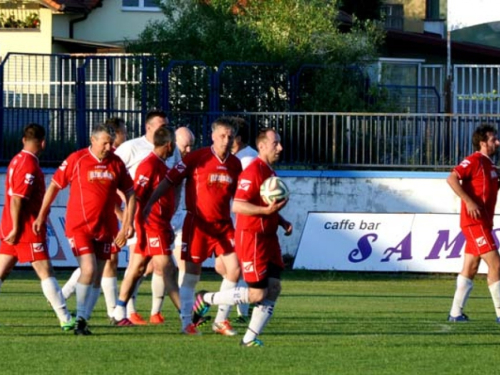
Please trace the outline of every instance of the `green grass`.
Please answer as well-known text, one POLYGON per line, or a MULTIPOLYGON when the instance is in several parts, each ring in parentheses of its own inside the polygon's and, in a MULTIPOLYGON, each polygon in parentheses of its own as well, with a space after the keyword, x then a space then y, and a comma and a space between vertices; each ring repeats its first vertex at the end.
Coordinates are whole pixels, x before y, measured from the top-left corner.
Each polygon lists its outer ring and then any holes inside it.
MULTIPOLYGON (((303 271, 289 271, 284 274, 282 294, 272 319, 261 338, 265 344, 265 348, 241 348, 238 344, 245 327, 236 325, 240 334, 236 337, 223 337, 213 334, 209 327, 204 327, 202 337, 187 337, 179 333, 180 325, 171 303, 166 301, 164 309, 167 322, 165 326, 115 327, 108 325, 103 298, 99 300, 91 322, 92 336, 78 337, 60 330, 56 320, 41 292, 39 283, 32 272, 17 270, 3 285, 0 292, 0 374, 7 374, 304 374, 452 374, 497 373, 500 348, 500 325, 495 324, 495 315, 484 277, 477 279, 466 311, 472 320, 468 323, 447 323, 446 319, 454 292, 455 276, 449 275, 375 274, 351 273, 315 273, 303 271)), ((145 316, 149 315, 149 282, 144 282, 139 297, 139 310, 145 316)), ((205 274, 199 288, 214 290, 219 286, 218 277, 213 274, 205 274)), ((58 278, 63 281, 69 274, 58 272, 58 278)), ((74 298, 67 303, 74 309, 74 298)))

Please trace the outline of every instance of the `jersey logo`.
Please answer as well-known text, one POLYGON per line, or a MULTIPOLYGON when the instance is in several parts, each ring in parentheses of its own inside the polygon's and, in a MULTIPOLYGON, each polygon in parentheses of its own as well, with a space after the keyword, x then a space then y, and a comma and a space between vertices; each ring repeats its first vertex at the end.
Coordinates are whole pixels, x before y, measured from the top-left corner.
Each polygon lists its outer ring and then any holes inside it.
POLYGON ((251 180, 242 179, 239 181, 238 188, 239 190, 248 191, 251 185, 251 180))
POLYGON ((466 168, 470 165, 470 161, 468 160, 463 160, 460 164, 461 167, 466 168))
POLYGON ((105 170, 94 170, 88 172, 88 181, 90 182, 97 181, 103 183, 104 183, 108 181, 113 181, 115 176, 112 172, 105 170))
POLYGON ((59 166, 59 168, 61 171, 65 171, 66 167, 67 169, 68 163, 66 160, 59 166))
POLYGON ((180 161, 180 162, 176 164, 175 169, 176 169, 181 173, 185 172, 186 166, 183 161, 180 161))
POLYGON ((246 273, 254 272, 254 266, 253 262, 244 262, 242 263, 243 267, 243 272, 246 273))
POLYGON ((475 240, 478 247, 486 246, 487 242, 484 236, 482 236, 475 239, 475 240))
POLYGON ((158 237, 153 237, 148 239, 149 241, 149 247, 151 247, 158 248, 160 245, 160 241, 158 237))
POLYGON ((145 187, 149 181, 150 179, 148 177, 141 174, 138 178, 137 184, 141 186, 141 187, 145 187))
POLYGON ((34 253, 39 253, 44 251, 44 244, 42 243, 32 243, 31 245, 34 253))
POLYGON ((221 174, 213 173, 215 174, 210 174, 208 177, 208 182, 210 185, 215 184, 232 184, 233 180, 232 177, 226 174, 221 174))
POLYGON ((35 177, 35 176, 29 173, 26 173, 24 183, 28 185, 32 185, 34 181, 35 177))

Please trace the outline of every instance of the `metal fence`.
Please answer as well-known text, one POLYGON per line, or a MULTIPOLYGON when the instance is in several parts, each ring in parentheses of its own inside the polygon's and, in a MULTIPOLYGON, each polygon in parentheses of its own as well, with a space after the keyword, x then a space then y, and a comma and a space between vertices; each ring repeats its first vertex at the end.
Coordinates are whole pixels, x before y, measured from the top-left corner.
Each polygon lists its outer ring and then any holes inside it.
MULTIPOLYGON (((281 168, 316 169, 354 169, 447 170, 461 161, 464 157, 472 152, 472 132, 482 122, 492 123, 500 129, 500 116, 479 116, 431 114, 427 115, 405 114, 318 113, 280 113, 276 112, 258 113, 187 112, 168 115, 173 126, 189 126, 197 136, 197 147, 211 144, 210 127, 213 120, 222 115, 240 116, 246 119, 251 129, 250 139, 254 139, 259 129, 270 126, 280 133, 284 149, 279 164, 281 168)), ((89 111, 84 114, 87 125, 82 129, 78 128, 75 120, 78 115, 76 110, 46 109, 7 109, 8 116, 19 117, 17 123, 38 122, 48 129, 47 147, 40 159, 44 166, 56 166, 71 152, 88 144, 92 124, 102 122, 109 114, 105 111, 99 110, 89 111), (54 130, 52 120, 57 117, 66 126, 54 130)), ((20 137, 21 126, 4 128, 0 152, 0 163, 5 165, 21 147, 20 137)), ((142 135, 141 112, 117 111, 111 115, 128 118, 130 137, 142 135)))

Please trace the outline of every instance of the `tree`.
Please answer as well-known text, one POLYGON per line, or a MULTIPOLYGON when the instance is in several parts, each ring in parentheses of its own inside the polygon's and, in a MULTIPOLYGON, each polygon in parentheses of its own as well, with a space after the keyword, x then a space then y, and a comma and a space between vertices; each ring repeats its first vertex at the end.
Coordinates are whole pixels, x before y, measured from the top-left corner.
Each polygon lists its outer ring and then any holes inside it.
MULTIPOLYGON (((201 60, 211 67, 217 67, 224 61, 281 64, 280 73, 264 74, 258 69, 253 69, 240 81, 259 86, 251 96, 256 99, 252 107, 247 107, 248 99, 237 101, 238 91, 242 90, 241 82, 233 89, 220 94, 225 98, 232 98, 234 105, 228 99, 223 110, 259 110, 273 106, 283 110, 280 100, 286 97, 286 102, 291 103, 289 82, 276 85, 276 76, 282 74, 292 76, 305 64, 316 67, 316 73, 308 76, 309 86, 313 91, 307 93, 308 98, 329 97, 326 91, 317 92, 315 82, 321 82, 322 91, 330 86, 324 80, 333 79, 338 82, 340 72, 347 75, 354 71, 345 67, 356 66, 357 71, 364 71, 364 67, 373 61, 385 34, 377 23, 369 20, 358 21, 355 17, 348 33, 340 31, 338 17, 339 9, 337 0, 284 0, 276 1, 254 0, 169 0, 158 3, 166 17, 162 21, 150 23, 140 35, 139 40, 128 44, 128 51, 154 54, 163 65, 172 60, 201 60), (272 77, 274 83, 268 82, 266 77, 272 77), (270 99, 273 103, 264 106, 270 99)), ((313 111, 333 110, 340 111, 352 107, 349 103, 314 100, 298 100, 302 105, 299 109, 313 111), (305 103, 315 103, 312 108, 305 103)), ((354 100, 359 108, 359 97, 354 100)), ((343 97, 336 91, 335 97, 343 97)), ((358 84, 365 85, 363 80, 358 84)))

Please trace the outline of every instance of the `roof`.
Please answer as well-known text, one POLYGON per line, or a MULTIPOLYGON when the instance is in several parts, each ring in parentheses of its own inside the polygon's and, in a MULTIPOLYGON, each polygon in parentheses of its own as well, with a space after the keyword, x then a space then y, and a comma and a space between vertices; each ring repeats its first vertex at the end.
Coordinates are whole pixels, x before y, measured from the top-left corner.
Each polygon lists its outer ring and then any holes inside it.
POLYGON ((102 6, 102 0, 40 0, 40 2, 48 7, 57 11, 65 12, 70 13, 90 13, 94 9, 98 7, 102 6))

